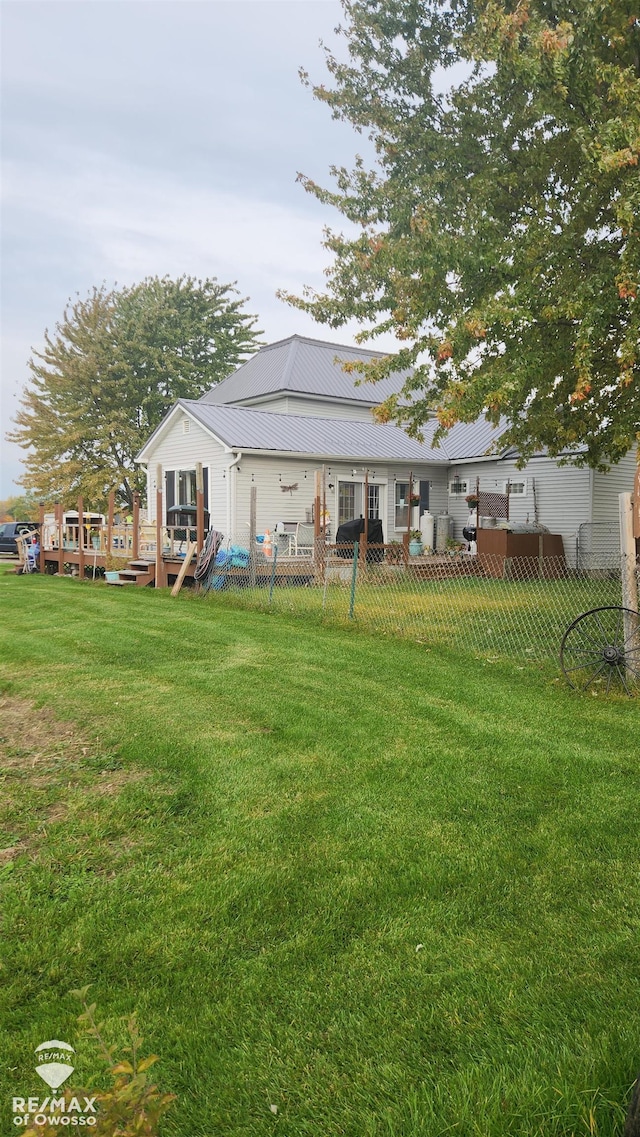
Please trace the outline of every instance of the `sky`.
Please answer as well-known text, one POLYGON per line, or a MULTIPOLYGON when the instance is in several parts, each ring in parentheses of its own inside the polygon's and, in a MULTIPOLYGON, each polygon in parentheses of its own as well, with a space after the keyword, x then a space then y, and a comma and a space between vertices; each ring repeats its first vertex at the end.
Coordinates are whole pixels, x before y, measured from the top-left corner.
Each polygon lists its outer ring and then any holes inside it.
MULTIPOLYGON (((299 79, 298 68, 307 69, 313 82, 329 82, 320 41, 344 53, 344 42, 333 33, 343 14, 338 0, 1 0, 1 66, 1 233, 1 389, 2 455, 0 499, 24 491, 16 484, 25 456, 4 438, 29 375, 27 361, 63 314, 67 300, 101 285, 128 285, 151 275, 215 277, 222 283, 236 282, 247 312, 256 314, 266 343, 297 333, 352 344, 357 327, 329 330, 275 298, 278 287, 299 293, 305 283, 321 289, 330 256, 321 246, 323 227, 346 228, 340 214, 306 194, 296 179, 298 170, 329 186, 331 164, 352 166, 356 152, 368 156, 368 142, 347 124, 336 122, 299 79)), ((381 339, 373 346, 386 349, 394 345, 381 339)))

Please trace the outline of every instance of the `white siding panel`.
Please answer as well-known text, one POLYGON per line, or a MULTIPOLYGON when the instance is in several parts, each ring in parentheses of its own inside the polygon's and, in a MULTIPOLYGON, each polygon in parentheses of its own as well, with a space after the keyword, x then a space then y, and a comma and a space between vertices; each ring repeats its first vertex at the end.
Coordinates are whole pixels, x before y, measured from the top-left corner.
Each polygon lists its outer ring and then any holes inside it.
POLYGON ((610 521, 618 522, 619 512, 618 496, 622 493, 632 493, 636 468, 636 457, 635 450, 631 450, 621 461, 606 474, 594 470, 593 479, 593 521, 597 522, 610 521))
POLYGON ((372 410, 366 406, 354 406, 349 404, 333 403, 327 401, 296 397, 295 395, 290 395, 287 400, 288 404, 286 413, 326 418, 345 419, 371 423, 373 419, 372 410))
POLYGON ((156 468, 159 463, 162 467, 162 489, 164 495, 164 475, 167 470, 193 469, 198 461, 209 469, 209 482, 208 493, 210 514, 213 522, 214 513, 219 513, 226 509, 226 498, 221 493, 220 484, 221 478, 215 474, 228 465, 231 457, 212 437, 191 419, 188 435, 183 432, 182 421, 178 416, 170 431, 154 446, 148 459, 148 513, 150 521, 155 521, 156 493, 156 468))
MULTIPOLYGON (((314 473, 322 467, 303 460, 256 455, 246 455, 232 472, 236 516, 234 537, 240 540, 248 534, 251 485, 257 487, 257 530, 262 533, 267 527, 272 531, 278 521, 306 521, 306 510, 311 510, 314 500, 314 473), (285 491, 281 487, 297 484, 297 490, 285 491)), ((383 526, 384 537, 387 541, 399 538, 393 527, 396 480, 408 481, 409 469, 402 465, 380 463, 369 470, 369 482, 382 486, 383 526)), ((326 464, 326 504, 330 517, 330 532, 335 537, 338 513, 338 483, 342 480, 364 482, 364 468, 357 464, 326 464)), ((445 470, 429 466, 413 468, 414 479, 430 480, 437 502, 444 499, 445 470)))
POLYGON ((250 409, 266 411, 272 413, 361 421, 370 423, 374 420, 371 409, 365 405, 361 406, 355 406, 351 404, 319 399, 315 399, 302 395, 288 394, 275 397, 255 398, 249 403, 232 405, 245 405, 250 409))
MULTIPOLYGON (((559 533, 563 537, 566 555, 570 563, 574 562, 578 526, 591 519, 591 472, 586 468, 567 465, 560 468, 550 457, 533 458, 524 469, 519 470, 514 461, 474 462, 449 467, 448 480, 452 481, 455 475, 469 481, 469 492, 473 491, 479 476, 481 491, 503 493, 505 481, 527 480, 527 492, 525 496, 513 496, 510 501, 510 519, 518 522, 535 521, 534 488, 539 521, 553 533, 559 533)), ((449 511, 455 520, 455 536, 459 537, 468 516, 468 507, 465 501, 449 496, 449 511)))

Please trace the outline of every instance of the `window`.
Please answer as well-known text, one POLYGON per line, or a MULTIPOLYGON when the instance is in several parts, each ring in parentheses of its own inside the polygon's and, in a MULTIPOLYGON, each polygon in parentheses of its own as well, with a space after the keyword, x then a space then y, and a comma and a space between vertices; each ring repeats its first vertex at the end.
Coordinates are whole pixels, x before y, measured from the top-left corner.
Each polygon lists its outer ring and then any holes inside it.
POLYGON ((465 497, 469 492, 467 479, 462 479, 456 478, 449 483, 449 495, 457 497, 465 497))
POLYGON ((395 529, 407 529, 409 518, 408 500, 409 494, 409 482, 396 482, 395 487, 395 529))
POLYGON ((526 496, 527 492, 527 479, 517 479, 519 480, 507 481, 504 484, 504 494, 508 493, 512 496, 526 496))
MULTIPOLYGON (((195 470, 177 471, 169 470, 165 471, 165 505, 167 510, 177 505, 197 505, 196 474, 195 470)), ((208 468, 203 466, 203 477, 204 505, 205 511, 209 509, 209 485, 208 468)))
POLYGON ((179 471, 177 475, 178 489, 178 499, 177 504, 182 505, 196 505, 196 473, 194 469, 189 471, 179 471))
POLYGON ((368 500, 367 517, 371 520, 380 518, 380 487, 375 484, 368 484, 368 500))

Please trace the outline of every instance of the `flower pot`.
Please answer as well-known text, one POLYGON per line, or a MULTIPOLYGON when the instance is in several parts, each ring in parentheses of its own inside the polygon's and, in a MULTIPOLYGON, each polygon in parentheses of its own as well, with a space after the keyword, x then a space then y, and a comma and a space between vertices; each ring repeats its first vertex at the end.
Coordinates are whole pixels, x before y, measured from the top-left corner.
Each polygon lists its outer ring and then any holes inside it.
POLYGON ((419 541, 415 540, 411 540, 409 544, 409 554, 412 556, 417 556, 422 555, 423 551, 423 544, 419 541))
POLYGON ((117 582, 119 579, 119 571, 115 571, 107 570, 105 573, 105 580, 108 582, 117 582))

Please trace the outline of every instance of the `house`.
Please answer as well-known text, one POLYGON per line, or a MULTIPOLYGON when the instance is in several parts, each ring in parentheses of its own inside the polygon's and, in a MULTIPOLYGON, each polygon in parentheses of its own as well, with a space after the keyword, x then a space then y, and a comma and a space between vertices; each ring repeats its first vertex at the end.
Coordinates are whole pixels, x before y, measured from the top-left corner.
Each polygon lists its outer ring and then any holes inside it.
POLYGON ((433 444, 436 421, 426 423, 423 443, 412 439, 398 426, 376 423, 372 411, 379 402, 402 387, 406 375, 401 372, 377 385, 355 385, 353 376, 342 369, 341 361, 369 359, 379 353, 297 336, 264 347, 200 400, 178 400, 136 458, 146 466, 150 520, 154 518, 158 471, 162 480, 164 509, 195 502, 196 462, 203 463, 205 505, 213 526, 240 543, 248 537, 251 487, 257 486, 257 532, 274 528, 278 522, 311 521, 316 470, 325 467, 325 501, 332 534, 342 522, 364 514, 366 489, 368 516, 382 519, 385 541, 399 540, 427 508, 433 514, 450 513, 458 536, 469 514, 464 497, 479 485, 484 492, 510 493, 510 518, 516 522, 537 521, 563 537, 567 556, 571 563, 599 529, 617 546, 618 493, 631 490, 636 460, 632 453, 607 475, 575 465, 562 466, 545 454, 535 455, 521 471, 517 466, 517 454, 512 448, 498 449, 501 429, 484 421, 456 425, 437 448, 433 444), (408 502, 410 478, 419 503, 410 514, 408 502))

